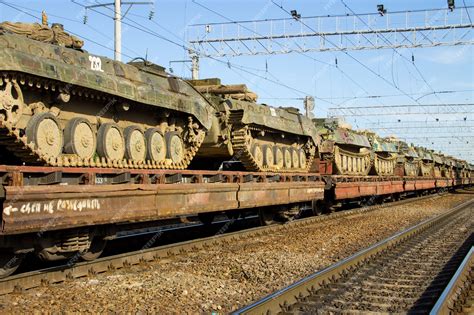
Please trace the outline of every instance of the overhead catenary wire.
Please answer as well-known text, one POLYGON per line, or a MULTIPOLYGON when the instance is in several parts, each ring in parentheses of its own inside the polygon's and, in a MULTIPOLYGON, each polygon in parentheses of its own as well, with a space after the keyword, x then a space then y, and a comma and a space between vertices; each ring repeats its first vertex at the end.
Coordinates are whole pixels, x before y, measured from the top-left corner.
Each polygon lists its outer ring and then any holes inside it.
MULTIPOLYGON (((228 61, 226 62, 217 58, 210 57, 210 59, 227 66, 257 77, 277 85, 287 88, 287 89, 298 93, 304 95, 311 95, 306 92, 296 88, 290 86, 279 81, 270 79, 266 77, 250 71, 244 68, 246 67, 228 61)), ((128 17, 127 21, 122 20, 122 23, 131 27, 138 30, 161 39, 165 41, 189 51, 193 51, 193 48, 189 47, 184 43, 184 44, 179 43, 164 36, 155 32, 155 31, 129 18, 128 17)), ((113 19, 113 18, 93 8, 89 9, 108 18, 113 19)), ((328 100, 324 100, 316 96, 313 96, 317 99, 323 102, 334 105, 336 105, 328 100)), ((74 1, 73 3, 84 7, 85 6, 74 1)))
MULTIPOLYGON (((321 63, 327 66, 331 67, 335 67, 339 71, 353 83, 356 85, 368 95, 368 91, 364 87, 354 80, 346 73, 336 65, 317 59, 302 52, 296 52, 299 54, 316 62, 321 63)), ((192 2, 204 9, 212 13, 221 17, 231 23, 235 23, 240 25, 244 29, 253 33, 257 35, 262 36, 262 35, 248 27, 242 24, 237 21, 235 21, 220 13, 200 3, 196 0, 192 0, 192 2)), ((282 44, 277 41, 275 41, 270 38, 270 41, 283 48, 282 44)), ((206 56, 209 57, 211 56, 206 56)))

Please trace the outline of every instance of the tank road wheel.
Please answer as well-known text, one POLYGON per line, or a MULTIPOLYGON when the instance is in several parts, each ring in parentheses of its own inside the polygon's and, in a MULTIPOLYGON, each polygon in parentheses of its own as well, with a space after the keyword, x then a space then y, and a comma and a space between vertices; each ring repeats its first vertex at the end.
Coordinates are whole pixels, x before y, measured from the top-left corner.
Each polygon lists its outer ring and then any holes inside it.
POLYGON ((74 118, 68 122, 64 132, 65 145, 64 149, 65 153, 70 154, 74 154, 83 159, 90 159, 94 154, 96 150, 96 136, 94 131, 90 123, 86 119, 82 118, 74 118))
POLYGON ((20 255, 15 254, 11 251, 6 250, 2 250, 1 252, 0 250, 0 279, 8 276, 15 272, 18 268, 23 260, 24 256, 24 254, 18 254, 20 255))
POLYGON ((292 167, 292 156, 291 149, 286 147, 284 148, 283 149, 283 155, 284 167, 287 169, 291 169, 292 167))
POLYGON ((299 164, 299 155, 297 150, 293 149, 291 149, 291 156, 292 164, 293 168, 298 169, 300 165, 299 164))
POLYGON ((63 147, 63 133, 57 120, 51 113, 37 113, 29 121, 26 128, 27 139, 28 143, 33 142, 37 150, 42 154, 48 158, 56 158, 62 153, 63 147))
POLYGON ((275 166, 278 170, 283 168, 284 164, 284 159, 283 152, 281 148, 277 146, 274 146, 273 149, 274 160, 274 164, 275 166))
POLYGON ((306 153, 305 153, 303 149, 299 149, 298 152, 299 160, 299 164, 301 168, 305 168, 307 163, 306 153))
POLYGON ((137 126, 130 126, 124 129, 125 147, 125 157, 128 159, 139 162, 144 162, 146 158, 146 143, 144 134, 142 130, 137 126))
POLYGON ((97 259, 103 252, 107 243, 107 240, 105 240, 101 237, 95 236, 92 240, 91 245, 90 245, 88 250, 84 252, 81 256, 81 259, 85 261, 91 261, 97 259))
POLYGON ((272 168, 274 165, 274 157, 272 147, 269 145, 264 145, 262 149, 263 149, 263 161, 264 165, 270 168, 272 168))
POLYGON ((18 121, 22 114, 25 105, 22 92, 20 87, 16 80, 12 81, 7 81, 3 87, 0 91, 0 118, 2 114, 3 114, 6 121, 8 121, 14 124, 18 121))
POLYGON ((253 157, 255 162, 260 169, 263 165, 264 161, 264 157, 262 149, 259 144, 254 144, 252 147, 251 153, 253 157))
POLYGON ((147 147, 147 159, 157 162, 165 161, 166 156, 166 145, 165 140, 162 134, 155 128, 150 128, 145 132, 145 136, 147 147))
POLYGON ((116 124, 112 123, 105 123, 100 126, 98 131, 97 140, 97 151, 100 156, 112 160, 122 160, 124 156, 125 152, 125 145, 124 140, 122 136, 122 132, 116 124))
POLYGON ((177 163, 181 162, 184 158, 184 145, 183 141, 180 137, 176 132, 171 132, 166 134, 167 154, 167 156, 172 162, 177 163))

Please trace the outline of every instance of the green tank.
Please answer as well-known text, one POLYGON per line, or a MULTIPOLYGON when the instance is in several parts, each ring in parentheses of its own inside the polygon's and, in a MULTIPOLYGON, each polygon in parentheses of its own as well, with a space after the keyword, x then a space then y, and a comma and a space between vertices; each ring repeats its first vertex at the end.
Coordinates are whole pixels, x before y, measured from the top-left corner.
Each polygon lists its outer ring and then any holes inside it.
POLYGON ((433 165, 434 178, 435 177, 437 178, 446 177, 442 174, 445 174, 445 170, 446 164, 445 166, 445 161, 441 153, 434 152, 432 149, 433 165))
POLYGON ((226 159, 240 160, 248 171, 275 171, 308 172, 316 154, 319 137, 311 121, 293 108, 278 108, 256 103, 256 96, 243 85, 222 86, 219 79, 186 81, 166 73, 164 68, 142 59, 135 59, 127 64, 91 54, 82 49, 83 41, 66 33, 61 25, 34 24, 5 22, 0 24, 0 130, 3 139, 0 144, 10 153, 3 157, 4 163, 15 161, 32 165, 175 169, 187 169, 196 156, 210 162, 207 166, 226 159))
POLYGON ((322 160, 329 161, 333 166, 333 173, 340 175, 368 175, 371 168, 371 145, 365 135, 351 129, 350 125, 346 124, 342 120, 335 118, 329 118, 325 119, 313 119, 313 122, 317 128, 321 138, 321 143, 319 147, 319 152, 322 160))
POLYGON ((417 147, 416 149, 418 154, 420 157, 420 175, 424 177, 433 177, 434 175, 434 164, 433 157, 431 153, 428 149, 421 147, 417 147))
POLYGON ((401 140, 391 137, 386 140, 393 142, 396 146, 398 150, 397 164, 401 171, 400 171, 398 175, 405 176, 418 176, 419 172, 419 157, 414 147, 401 140))
POLYGON ((127 64, 89 53, 82 49, 82 41, 66 33, 61 25, 34 24, 2 22, 0 26, 0 127, 2 134, 2 145, 9 151, 10 159, 29 164, 46 164, 54 166, 81 166, 183 169, 189 165, 203 141, 206 131, 210 129, 214 113, 213 106, 187 82, 166 73, 163 68, 143 60, 136 60, 127 64))
POLYGON ((220 80, 216 78, 196 80, 189 81, 197 90, 201 92, 216 109, 216 114, 213 118, 213 123, 205 138, 198 157, 206 160, 210 157, 225 160, 231 158, 242 162, 247 171, 307 172, 310 170, 316 155, 319 136, 310 119, 303 115, 295 108, 278 108, 263 104, 258 104, 256 94, 248 90, 245 84, 231 85, 222 85, 220 80))
POLYGON ((382 176, 390 176, 395 174, 395 168, 397 161, 398 153, 398 149, 397 145, 388 139, 381 138, 373 132, 369 131, 364 131, 371 145, 373 154, 372 155, 372 163, 373 165, 372 174, 382 176))
POLYGON ((449 156, 444 156, 444 165, 445 165, 443 177, 452 178, 456 177, 455 176, 455 169, 456 163, 453 157, 449 156))

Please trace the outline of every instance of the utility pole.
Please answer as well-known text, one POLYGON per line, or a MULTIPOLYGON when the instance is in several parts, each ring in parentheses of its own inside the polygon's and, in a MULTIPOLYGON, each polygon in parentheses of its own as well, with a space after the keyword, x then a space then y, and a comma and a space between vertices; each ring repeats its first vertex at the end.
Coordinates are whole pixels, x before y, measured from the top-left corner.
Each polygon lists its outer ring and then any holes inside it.
POLYGON ((115 37, 114 46, 114 59, 117 61, 121 61, 121 0, 115 0, 114 11, 114 28, 115 26, 114 33, 115 37))
POLYGON ((192 67, 192 80, 198 80, 199 78, 199 56, 195 54, 193 54, 191 55, 192 67))
MULTIPOLYGON (((106 3, 86 6, 82 6, 86 9, 86 15, 84 20, 86 24, 87 18, 87 10, 95 8, 102 7, 114 6, 114 42, 114 59, 117 61, 121 61, 121 21, 125 17, 132 7, 134 5, 153 5, 155 1, 140 1, 142 2, 114 0, 114 2, 110 3, 106 3), (121 9, 122 5, 127 5, 129 6, 122 16, 121 9)), ((148 18, 151 19, 154 13, 152 9, 148 18)), ((76 0, 73 0, 73 2, 77 3, 76 0)))

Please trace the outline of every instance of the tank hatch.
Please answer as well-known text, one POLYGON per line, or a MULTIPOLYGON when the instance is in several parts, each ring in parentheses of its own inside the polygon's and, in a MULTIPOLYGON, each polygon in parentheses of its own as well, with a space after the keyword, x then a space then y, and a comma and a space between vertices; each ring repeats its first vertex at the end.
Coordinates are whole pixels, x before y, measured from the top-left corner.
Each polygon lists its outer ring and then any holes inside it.
POLYGON ((220 79, 216 78, 208 78, 210 79, 192 80, 187 81, 194 86, 197 91, 204 94, 209 94, 218 95, 224 98, 232 98, 232 99, 248 101, 252 102, 256 102, 258 98, 257 94, 249 90, 245 84, 226 85, 222 85, 220 79))
POLYGON ((126 64, 128 64, 133 66, 137 68, 142 71, 157 75, 163 76, 167 75, 164 67, 161 66, 153 63, 142 58, 136 58, 131 61, 126 64))

